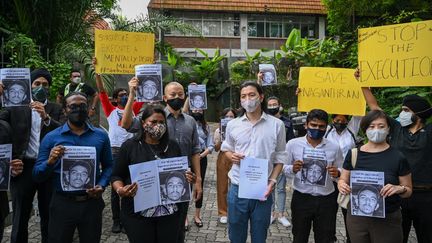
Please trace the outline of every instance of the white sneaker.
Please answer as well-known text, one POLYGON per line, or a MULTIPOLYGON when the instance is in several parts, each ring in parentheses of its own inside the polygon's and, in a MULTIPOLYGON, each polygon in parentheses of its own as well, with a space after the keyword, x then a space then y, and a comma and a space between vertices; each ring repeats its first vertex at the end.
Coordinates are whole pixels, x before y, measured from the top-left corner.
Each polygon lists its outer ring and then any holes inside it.
POLYGON ((272 215, 271 214, 270 224, 273 224, 274 223, 276 218, 272 215))
POLYGON ((220 223, 223 224, 227 224, 228 219, 227 216, 221 216, 219 220, 220 223))
POLYGON ((291 224, 288 219, 284 216, 283 217, 279 217, 278 220, 278 222, 284 226, 285 227, 290 227, 291 225, 291 224))

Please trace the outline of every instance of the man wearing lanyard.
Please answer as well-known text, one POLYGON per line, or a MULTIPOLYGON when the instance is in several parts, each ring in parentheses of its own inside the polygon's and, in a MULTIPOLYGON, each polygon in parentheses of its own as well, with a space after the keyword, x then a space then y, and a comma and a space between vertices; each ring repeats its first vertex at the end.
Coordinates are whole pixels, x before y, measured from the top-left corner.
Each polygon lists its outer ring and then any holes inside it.
POLYGON ((293 177, 293 186, 294 190, 291 203, 292 219, 292 232, 294 237, 293 243, 308 243, 311 225, 313 226, 315 242, 320 243, 324 243, 333 242, 336 223, 336 213, 338 209, 337 198, 337 192, 332 181, 340 176, 340 170, 343 160, 343 155, 338 145, 323 138, 326 132, 328 120, 328 115, 324 110, 314 109, 309 112, 306 121, 307 136, 296 138, 289 141, 286 146, 286 150, 288 154, 288 162, 283 169, 286 176, 293 177), (312 165, 318 162, 324 164, 325 169, 313 170, 312 165), (311 179, 315 177, 320 179, 311 179))
POLYGON ((96 243, 100 241, 102 225, 102 212, 105 205, 102 196, 104 189, 108 184, 111 176, 113 161, 111 151, 110 142, 108 136, 103 130, 94 127, 87 122, 87 118, 88 108, 86 95, 78 92, 71 92, 65 98, 65 103, 64 108, 68 118, 67 122, 47 135, 42 142, 39 155, 33 170, 33 179, 38 182, 44 181, 48 178, 52 178, 53 195, 51 201, 49 211, 50 217, 48 235, 49 233, 49 242, 72 242, 75 229, 78 229, 80 242, 96 243), (61 158, 65 151, 65 146, 88 146, 95 147, 96 151, 96 186, 86 190, 67 192, 63 191, 61 184, 61 158))
POLYGON ((222 144, 221 150, 226 158, 232 161, 233 165, 228 175, 231 181, 230 188, 228 194, 228 210, 229 238, 232 243, 246 243, 249 220, 250 222, 251 241, 257 243, 266 243, 267 233, 270 223, 272 200, 271 192, 276 183, 276 179, 281 171, 284 162, 285 136, 285 129, 284 124, 281 120, 269 115, 264 112, 266 106, 262 87, 255 82, 248 81, 242 84, 240 88, 240 98, 242 107, 246 110, 244 115, 229 122, 227 126, 225 140, 222 144), (240 176, 240 167, 241 161, 245 156, 268 160, 268 182, 267 189, 265 193, 265 200, 259 200, 239 198, 238 196, 240 176))

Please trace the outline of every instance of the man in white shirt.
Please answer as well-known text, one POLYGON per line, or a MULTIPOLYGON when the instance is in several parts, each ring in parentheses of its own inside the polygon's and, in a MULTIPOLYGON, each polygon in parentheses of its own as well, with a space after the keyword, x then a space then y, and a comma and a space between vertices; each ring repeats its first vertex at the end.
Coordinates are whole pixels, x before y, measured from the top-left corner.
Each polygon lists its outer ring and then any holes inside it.
POLYGON ((316 243, 324 243, 333 242, 334 232, 336 225, 336 212, 338 208, 337 199, 337 193, 333 183, 340 175, 340 170, 343 160, 343 156, 338 144, 331 142, 324 138, 327 126, 328 115, 324 110, 314 109, 309 112, 306 122, 307 136, 296 138, 289 141, 286 146, 287 156, 288 161, 283 169, 286 176, 294 177, 293 182, 293 186, 294 190, 291 203, 292 219, 292 231, 294 238, 293 243, 308 243, 311 225, 313 224, 314 237, 316 243), (318 162, 326 164, 326 172, 320 176, 321 180, 305 180, 303 170, 318 162))
POLYGON ((246 110, 244 115, 229 122, 226 131, 226 138, 222 145, 221 151, 223 151, 226 158, 232 161, 233 165, 228 175, 230 179, 231 183, 228 195, 228 208, 229 238, 232 243, 241 243, 246 242, 248 226, 249 220, 251 223, 250 229, 251 235, 251 241, 255 243, 262 243, 266 242, 268 228, 270 224, 270 220, 272 200, 271 193, 276 182, 277 177, 281 171, 285 157, 284 147, 285 141, 285 127, 281 120, 269 115, 264 112, 265 108, 264 96, 262 87, 254 82, 244 82, 240 88, 240 98, 242 107, 246 110), (268 160, 268 184, 264 200, 259 200, 239 198, 238 195, 240 176, 240 165, 241 161, 245 156, 268 160))

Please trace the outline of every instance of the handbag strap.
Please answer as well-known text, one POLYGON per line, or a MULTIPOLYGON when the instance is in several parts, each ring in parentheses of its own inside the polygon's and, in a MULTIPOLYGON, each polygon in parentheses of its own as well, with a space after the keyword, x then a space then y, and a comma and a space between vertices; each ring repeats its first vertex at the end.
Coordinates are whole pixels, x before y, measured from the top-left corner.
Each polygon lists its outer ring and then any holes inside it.
POLYGON ((358 149, 357 148, 353 148, 352 150, 351 148, 351 159, 353 170, 356 166, 358 153, 358 149))

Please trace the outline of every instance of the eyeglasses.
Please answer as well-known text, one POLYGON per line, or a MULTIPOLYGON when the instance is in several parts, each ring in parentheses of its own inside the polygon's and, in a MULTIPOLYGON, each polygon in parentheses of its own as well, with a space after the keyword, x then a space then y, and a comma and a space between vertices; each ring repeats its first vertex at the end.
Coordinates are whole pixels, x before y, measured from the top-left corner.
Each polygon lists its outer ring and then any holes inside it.
POLYGON ((81 109, 87 109, 88 105, 85 103, 81 103, 79 104, 74 104, 66 105, 66 107, 72 110, 81 109))

